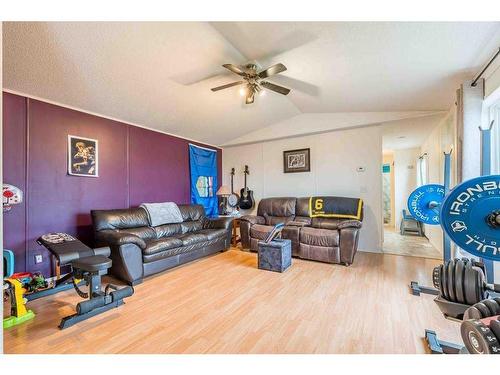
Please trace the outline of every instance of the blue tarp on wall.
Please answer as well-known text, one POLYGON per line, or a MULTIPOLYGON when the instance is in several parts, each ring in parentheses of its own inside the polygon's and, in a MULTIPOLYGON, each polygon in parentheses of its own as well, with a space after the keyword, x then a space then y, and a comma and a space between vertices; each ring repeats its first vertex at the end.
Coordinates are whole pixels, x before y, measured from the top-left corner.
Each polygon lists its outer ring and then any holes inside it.
POLYGON ((191 190, 191 203, 203 205, 207 216, 218 216, 218 200, 216 194, 218 188, 217 183, 217 151, 208 149, 189 144, 190 160, 191 190))

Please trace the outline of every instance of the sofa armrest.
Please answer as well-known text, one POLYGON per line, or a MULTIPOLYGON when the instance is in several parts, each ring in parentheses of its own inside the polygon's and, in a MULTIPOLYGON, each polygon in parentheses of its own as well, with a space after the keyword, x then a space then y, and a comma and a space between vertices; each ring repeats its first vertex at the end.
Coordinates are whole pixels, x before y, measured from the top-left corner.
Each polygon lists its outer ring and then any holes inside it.
POLYGON ((227 230, 232 228, 232 223, 234 219, 231 217, 220 217, 216 218, 204 218, 203 223, 203 229, 225 229, 227 230))
POLYGON ((143 239, 136 235, 130 233, 113 231, 114 230, 103 230, 96 233, 96 239, 98 243, 110 246, 119 246, 127 244, 134 244, 143 250, 146 248, 146 243, 143 239))
POLYGON ((362 227, 362 222, 357 220, 347 220, 340 222, 338 225, 338 229, 352 228, 356 228, 358 229, 362 227))
POLYGON ((246 215, 241 217, 241 221, 245 221, 250 223, 251 225, 258 224, 265 225, 266 222, 264 217, 262 216, 250 215, 246 215))
POLYGON ((340 261, 342 264, 349 265, 353 263, 355 255, 357 251, 359 235, 359 228, 347 227, 339 229, 340 235, 340 261))

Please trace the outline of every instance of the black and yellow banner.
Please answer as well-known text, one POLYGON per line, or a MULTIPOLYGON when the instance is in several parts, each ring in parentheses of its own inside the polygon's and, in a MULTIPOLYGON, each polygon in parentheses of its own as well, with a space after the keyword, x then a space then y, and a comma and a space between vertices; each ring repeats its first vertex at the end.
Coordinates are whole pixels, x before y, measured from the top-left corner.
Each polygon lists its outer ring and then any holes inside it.
POLYGON ((362 220, 362 215, 363 203, 362 199, 355 198, 319 196, 317 197, 311 197, 309 201, 309 216, 312 217, 338 218, 362 220))

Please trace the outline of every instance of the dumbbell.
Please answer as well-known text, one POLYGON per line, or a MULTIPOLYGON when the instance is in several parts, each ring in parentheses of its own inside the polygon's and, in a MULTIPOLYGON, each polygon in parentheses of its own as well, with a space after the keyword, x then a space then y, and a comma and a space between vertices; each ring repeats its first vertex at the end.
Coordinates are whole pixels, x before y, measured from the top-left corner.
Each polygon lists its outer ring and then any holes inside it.
POLYGON ((484 265, 480 262, 478 262, 465 258, 461 259, 451 259, 445 263, 434 268, 433 273, 433 283, 436 289, 438 289, 442 297, 449 301, 468 305, 472 305, 487 298, 487 291, 491 291, 500 292, 500 285, 494 284, 488 284, 486 281, 484 265))
POLYGON ((463 341, 470 354, 500 354, 500 298, 493 299, 487 299, 477 303, 467 309, 464 315, 464 320, 461 325, 461 333, 463 341))

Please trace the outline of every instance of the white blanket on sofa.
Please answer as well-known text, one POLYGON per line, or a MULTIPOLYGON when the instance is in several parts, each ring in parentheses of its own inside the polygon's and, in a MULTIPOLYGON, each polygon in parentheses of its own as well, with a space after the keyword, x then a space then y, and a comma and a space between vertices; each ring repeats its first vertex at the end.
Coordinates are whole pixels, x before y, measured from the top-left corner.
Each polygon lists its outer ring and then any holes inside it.
POLYGON ((179 223, 183 222, 182 215, 176 203, 172 202, 164 202, 162 203, 144 203, 140 205, 147 213, 150 225, 154 227, 159 225, 175 223, 179 223))

